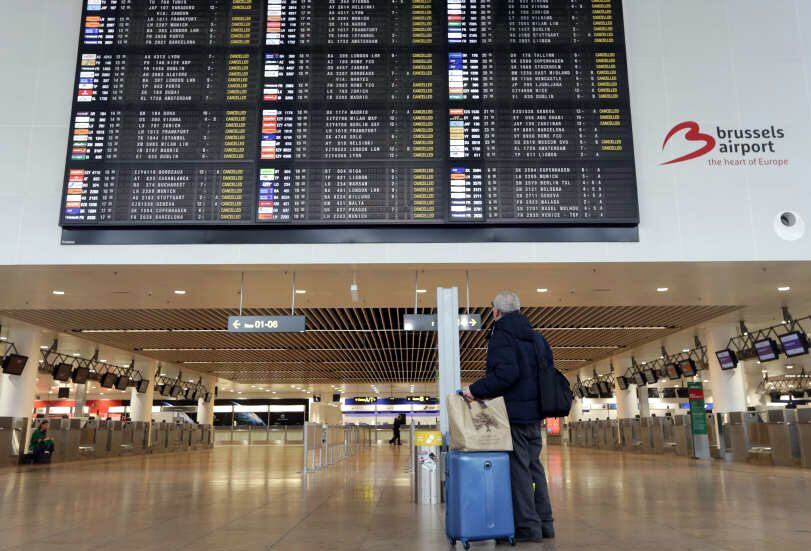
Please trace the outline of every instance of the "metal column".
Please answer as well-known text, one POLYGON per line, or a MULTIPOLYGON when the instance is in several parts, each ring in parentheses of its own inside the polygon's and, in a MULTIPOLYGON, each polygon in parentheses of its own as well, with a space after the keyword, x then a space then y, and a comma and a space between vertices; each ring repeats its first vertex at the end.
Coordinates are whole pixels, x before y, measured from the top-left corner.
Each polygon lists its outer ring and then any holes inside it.
POLYGON ((437 342, 439 363, 438 368, 438 382, 440 406, 440 431, 445 435, 449 429, 447 402, 447 397, 461 387, 460 358, 459 329, 458 291, 457 287, 445 288, 439 287, 437 291, 437 316, 438 338, 437 342))

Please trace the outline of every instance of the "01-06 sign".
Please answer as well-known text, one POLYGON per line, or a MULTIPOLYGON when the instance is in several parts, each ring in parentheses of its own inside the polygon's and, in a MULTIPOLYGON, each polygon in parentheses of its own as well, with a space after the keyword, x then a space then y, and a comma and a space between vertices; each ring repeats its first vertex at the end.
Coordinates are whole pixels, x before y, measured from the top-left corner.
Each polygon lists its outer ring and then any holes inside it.
POLYGON ((236 333, 246 333, 305 332, 305 316, 230 316, 228 320, 228 331, 236 333))

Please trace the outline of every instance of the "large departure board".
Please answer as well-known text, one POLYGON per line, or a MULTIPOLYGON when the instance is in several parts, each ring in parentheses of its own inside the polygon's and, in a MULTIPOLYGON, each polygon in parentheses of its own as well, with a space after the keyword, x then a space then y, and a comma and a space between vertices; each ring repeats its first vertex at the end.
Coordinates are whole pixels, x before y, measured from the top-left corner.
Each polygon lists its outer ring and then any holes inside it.
POLYGON ((148 228, 152 230, 186 228, 241 228, 268 234, 291 227, 316 229, 398 227, 417 235, 420 229, 579 226, 633 227, 639 219, 621 0, 84 0, 61 218, 62 227, 75 229, 148 228))

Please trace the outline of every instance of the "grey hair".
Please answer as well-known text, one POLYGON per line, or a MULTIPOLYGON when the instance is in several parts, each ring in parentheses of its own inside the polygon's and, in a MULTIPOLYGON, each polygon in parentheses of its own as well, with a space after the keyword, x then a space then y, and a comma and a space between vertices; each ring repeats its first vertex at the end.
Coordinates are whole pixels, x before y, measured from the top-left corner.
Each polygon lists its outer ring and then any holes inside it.
POLYGON ((519 297, 516 293, 505 291, 503 292, 499 292, 494 299, 492 304, 495 309, 504 314, 512 312, 519 311, 521 306, 519 297))

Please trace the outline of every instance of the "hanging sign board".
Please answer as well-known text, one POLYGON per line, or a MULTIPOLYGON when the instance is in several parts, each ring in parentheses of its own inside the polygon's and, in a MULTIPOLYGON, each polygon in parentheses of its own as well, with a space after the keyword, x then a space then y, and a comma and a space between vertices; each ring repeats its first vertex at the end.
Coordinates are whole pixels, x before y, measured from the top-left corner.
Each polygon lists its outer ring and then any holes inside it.
MULTIPOLYGON (((403 318, 403 328, 407 331, 437 331, 437 315, 430 315, 405 314, 403 318)), ((481 331, 482 319, 480 314, 459 314, 459 331, 481 331)))
POLYGON ((229 316, 228 323, 228 331, 234 333, 278 333, 305 332, 305 316, 229 316))

